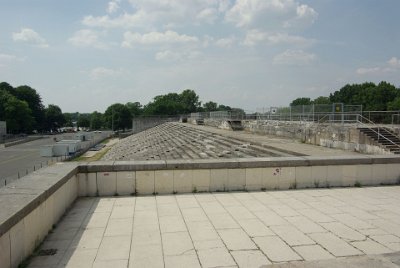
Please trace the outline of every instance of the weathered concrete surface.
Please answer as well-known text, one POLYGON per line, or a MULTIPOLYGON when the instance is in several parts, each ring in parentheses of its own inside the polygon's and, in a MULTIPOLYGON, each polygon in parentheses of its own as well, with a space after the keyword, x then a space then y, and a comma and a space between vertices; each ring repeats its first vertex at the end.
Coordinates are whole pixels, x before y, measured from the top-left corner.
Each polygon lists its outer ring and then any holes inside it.
POLYGON ((267 267, 272 264, 276 267, 398 267, 400 246, 400 186, 385 187, 323 189, 286 191, 213 193, 136 197, 80 198, 54 231, 43 243, 41 250, 54 250, 57 254, 49 256, 38 255, 33 257, 28 267, 231 267, 267 267))
POLYGON ((185 124, 179 123, 167 123, 129 137, 123 140, 118 144, 103 157, 103 160, 137 160, 182 159, 240 158, 247 157, 245 158, 284 156, 327 155, 357 154, 358 153, 305 144, 292 139, 275 137, 270 135, 256 135, 243 131, 230 131, 211 127, 185 124))

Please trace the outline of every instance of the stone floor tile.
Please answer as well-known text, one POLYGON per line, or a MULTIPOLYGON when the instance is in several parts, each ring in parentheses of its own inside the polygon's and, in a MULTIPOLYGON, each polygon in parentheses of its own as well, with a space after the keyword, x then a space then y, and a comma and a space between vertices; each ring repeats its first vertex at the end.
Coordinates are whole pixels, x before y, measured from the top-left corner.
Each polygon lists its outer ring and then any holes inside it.
POLYGON ((216 229, 224 229, 235 228, 239 228, 239 226, 233 218, 227 213, 222 213, 224 214, 214 214, 208 215, 210 219, 210 220, 216 229))
POLYGON ((114 208, 118 206, 128 206, 132 208, 136 207, 135 206, 136 199, 129 196, 122 196, 117 198, 116 197, 114 204, 114 208))
POLYGON ((347 205, 343 207, 338 207, 341 211, 345 212, 348 214, 352 215, 357 218, 361 220, 368 220, 379 219, 379 217, 373 214, 358 208, 351 206, 347 205))
POLYGON ((290 225, 283 225, 279 226, 272 226, 270 227, 273 232, 274 232, 287 243, 291 246, 293 246, 315 244, 315 242, 306 235, 294 227, 290 225))
POLYGON ((248 210, 248 209, 241 205, 237 206, 229 206, 225 207, 225 208, 232 217, 237 220, 242 219, 252 219, 256 218, 256 216, 248 210))
POLYGON ((132 236, 132 245, 138 245, 136 246, 143 245, 148 245, 157 244, 161 245, 161 235, 157 225, 153 227, 155 228, 145 229, 142 228, 138 229, 134 229, 132 236))
POLYGON ((331 233, 313 233, 308 235, 320 245, 327 250, 332 254, 337 257, 351 256, 356 255, 360 255, 363 253, 361 252, 350 245, 343 240, 331 233))
POLYGON ((103 228, 95 228, 91 229, 88 229, 82 233, 78 233, 74 238, 69 247, 72 248, 92 249, 96 249, 100 247, 101 242, 103 238, 104 230, 103 228))
POLYGON ((267 236, 265 237, 257 237, 253 238, 253 240, 270 260, 274 262, 281 262, 299 260, 303 259, 296 253, 282 240, 277 236, 267 236))
POLYGON ((196 199, 194 195, 180 195, 175 197, 178 204, 181 209, 198 208, 200 208, 200 206, 196 199))
POLYGON ((198 251, 199 250, 209 249, 220 248, 225 248, 225 246, 220 238, 218 236, 218 239, 212 240, 195 240, 193 241, 195 249, 198 251))
POLYGON ((73 267, 80 268, 91 267, 96 257, 97 249, 89 249, 81 250, 71 249, 66 251, 62 258, 58 267, 73 267))
POLYGON ((218 232, 222 239, 229 251, 230 250, 246 250, 257 249, 256 245, 254 243, 242 229, 220 229, 222 230, 218 230, 218 232))
POLYGON ((197 221, 195 222, 187 222, 187 227, 188 227, 191 238, 193 241, 210 240, 215 240, 219 238, 218 234, 217 233, 212 224, 208 221, 197 221))
POLYGON ((134 220, 134 226, 143 225, 152 225, 155 223, 159 224, 158 223, 158 215, 156 210, 142 211, 136 211, 135 209, 134 220))
POLYGON ((198 250, 198 254, 201 265, 205 268, 212 267, 237 266, 236 265, 236 264, 226 248, 211 248, 213 249, 208 249, 198 250))
POLYGON ((255 200, 249 199, 251 200, 242 200, 240 201, 242 205, 248 209, 248 210, 252 212, 259 211, 265 211, 270 209, 268 208, 260 202, 259 201, 254 199, 255 200))
POLYGON ((335 207, 319 201, 315 201, 317 202, 308 202, 307 204, 311 207, 321 212, 322 213, 329 215, 332 214, 338 214, 343 213, 339 208, 335 207))
POLYGON ((187 229, 184 221, 181 215, 177 216, 171 216, 159 217, 160 229, 162 233, 175 232, 183 232, 187 231, 187 229))
POLYGON ((161 243, 159 244, 142 245, 136 246, 132 246, 132 249, 130 253, 129 264, 129 268, 141 268, 145 267, 160 268, 164 268, 164 262, 162 248, 161 243))
POLYGON ((183 217, 186 222, 199 221, 208 221, 208 219, 202 208, 201 208, 195 207, 197 208, 187 208, 181 209, 183 217))
POLYGON ((127 260, 129 257, 131 238, 130 236, 105 236, 102 241, 98 250, 97 257, 96 259, 101 260, 127 260))
POLYGON ((111 219, 129 218, 133 218, 134 212, 134 207, 129 206, 125 206, 119 205, 121 206, 114 206, 110 218, 111 219))
POLYGON ((306 209, 310 208, 310 206, 303 202, 299 200, 292 197, 290 198, 284 199, 280 199, 280 201, 284 203, 294 210, 302 209, 306 209))
MULTIPOLYGON (((56 254, 47 256, 34 256, 30 262, 28 267, 31 268, 38 268, 57 267, 57 266, 60 262, 66 252, 66 250, 57 250, 56 254)), ((41 249, 43 249, 42 246, 41 249)))
POLYGON ((268 205, 268 207, 272 209, 274 212, 283 217, 294 216, 298 216, 299 214, 297 211, 284 204, 283 205, 281 201, 279 201, 279 204, 275 205, 268 205))
POLYGON ((218 214, 223 214, 227 213, 227 212, 223 206, 216 201, 212 201, 214 202, 205 202, 207 203, 200 202, 200 204, 203 209, 207 215, 218 214))
POLYGON ((394 235, 388 234, 384 234, 380 235, 370 235, 370 238, 380 243, 385 245, 387 243, 400 243, 400 237, 394 235))
POLYGON ((133 226, 133 219, 131 218, 122 218, 118 219, 110 219, 107 226, 105 231, 104 236, 112 236, 131 235, 133 226))
POLYGON ((82 224, 82 227, 87 228, 104 228, 106 227, 111 214, 111 212, 97 212, 95 213, 89 214, 82 224))
POLYGON ((222 204, 222 206, 226 208, 229 207, 233 206, 234 207, 241 206, 241 203, 229 193, 218 193, 214 194, 215 198, 222 204))
POLYGON ((328 223, 321 223, 321 226, 328 230, 337 236, 348 241, 354 241, 359 240, 357 241, 365 240, 366 237, 362 234, 343 224, 339 222, 332 222, 328 223))
POLYGON ((334 219, 327 215, 326 215, 315 209, 301 209, 297 211, 299 212, 299 213, 307 217, 311 220, 317 223, 330 222, 336 221, 334 219))
POLYGON ((364 235, 368 236, 377 235, 384 235, 388 233, 378 228, 373 228, 371 229, 360 229, 356 231, 358 231, 364 235))
POLYGON ((354 229, 369 229, 374 228, 374 226, 365 221, 359 219, 349 214, 345 213, 343 214, 339 214, 331 215, 331 217, 332 217, 338 221, 354 229))
POLYGON ((399 223, 395 223, 391 221, 383 219, 378 219, 376 220, 369 220, 368 222, 372 224, 376 227, 381 229, 389 233, 400 237, 400 221, 399 223))
POLYGON ((272 210, 268 210, 266 211, 257 211, 253 213, 265 224, 265 225, 269 227, 269 226, 280 225, 285 225, 289 223, 282 217, 277 214, 273 211, 272 210))
POLYGON ((163 251, 165 256, 172 255, 177 255, 190 254, 194 252, 194 247, 191 239, 188 232, 178 232, 174 233, 163 233, 162 235, 163 251))
POLYGON ((323 228, 318 224, 308 219, 307 217, 303 216, 295 216, 293 217, 285 217, 286 220, 302 232, 306 234, 311 233, 327 232, 327 230, 323 228))
POLYGON ((159 217, 170 216, 179 216, 181 213, 179 208, 177 204, 158 204, 157 207, 159 217))
POLYGON ((303 258, 303 259, 307 261, 318 260, 331 259, 336 258, 324 249, 319 245, 305 245, 303 246, 297 246, 292 248, 303 258))
POLYGON ((55 232, 50 233, 46 238, 48 241, 67 240, 73 240, 73 239, 78 232, 79 230, 79 228, 69 228, 63 229, 57 228, 53 231, 55 232))
POLYGON ((237 264, 238 264, 239 268, 247 268, 260 267, 271 264, 271 263, 263 253, 259 250, 246 250, 242 251, 232 251, 231 253, 237 264))
POLYGON ((275 235, 269 228, 265 226, 261 220, 257 219, 241 219, 237 221, 239 224, 250 237, 264 236, 275 235))
POLYGON ((99 261, 95 260, 95 261, 93 264, 92 268, 111 268, 109 267, 116 268, 127 268, 128 266, 128 260, 115 260, 103 261, 99 261))
POLYGON ((165 256, 165 268, 188 268, 188 267, 192 268, 201 267, 197 256, 194 252, 194 254, 188 254, 176 256, 165 256))
POLYGON ((358 241, 350 243, 355 247, 362 251, 366 254, 381 254, 394 252, 392 250, 370 239, 368 239, 364 241, 358 241))

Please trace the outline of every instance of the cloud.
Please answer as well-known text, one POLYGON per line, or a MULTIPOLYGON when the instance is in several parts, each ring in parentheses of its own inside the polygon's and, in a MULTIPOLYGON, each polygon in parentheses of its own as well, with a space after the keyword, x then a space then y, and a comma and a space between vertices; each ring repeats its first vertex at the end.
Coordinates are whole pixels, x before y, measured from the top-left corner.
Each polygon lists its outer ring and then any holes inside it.
POLYGON ((41 48, 45 48, 49 47, 45 39, 40 36, 37 32, 32 29, 28 28, 22 28, 20 32, 14 33, 12 35, 13 40, 16 42, 21 42, 33 45, 41 48))
POLYGON ((122 69, 118 69, 116 70, 103 67, 96 67, 90 71, 90 78, 93 80, 97 80, 108 77, 117 77, 127 72, 122 69))
POLYGON ((124 33, 124 40, 122 44, 123 48, 124 47, 130 48, 135 46, 135 44, 144 45, 156 45, 175 44, 196 43, 200 40, 196 37, 183 34, 181 35, 176 32, 172 31, 160 32, 151 32, 144 34, 137 33, 133 33, 129 31, 124 33))
POLYGON ((113 0, 108 3, 107 12, 110 14, 115 13, 119 8, 119 6, 120 0, 113 0))
POLYGON ((178 51, 165 50, 163 51, 157 52, 155 56, 155 59, 161 61, 179 61, 189 59, 193 59, 198 58, 201 54, 199 51, 195 50, 194 51, 190 50, 177 52, 178 51))
POLYGON ((19 61, 24 61, 24 59, 22 58, 20 58, 14 55, 6 54, 0 54, 0 67, 4 67, 10 64, 11 63, 19 61))
POLYGON ((282 53, 275 56, 273 60, 274 65, 275 64, 290 65, 307 65, 311 63, 316 59, 316 55, 312 53, 308 53, 302 50, 286 50, 286 51, 282 53))
POLYGON ((385 63, 380 66, 370 67, 361 67, 356 70, 356 73, 360 75, 374 75, 386 73, 397 72, 400 68, 400 60, 396 57, 392 57, 385 63))
POLYGON ((265 43, 273 45, 282 44, 296 45, 307 46, 311 45, 316 41, 313 39, 308 39, 300 36, 294 35, 290 35, 286 33, 269 33, 256 29, 251 30, 247 31, 245 39, 243 42, 244 45, 249 46, 253 46, 259 43, 265 43))
POLYGON ((237 0, 233 6, 226 12, 225 19, 226 21, 234 24, 238 27, 250 27, 254 26, 263 27, 268 27, 272 25, 287 27, 301 23, 302 24, 307 25, 313 23, 318 16, 318 13, 312 8, 306 5, 302 5, 293 0, 237 0))
POLYGON ((389 59, 387 63, 391 66, 394 67, 400 67, 400 59, 399 59, 396 57, 391 57, 393 58, 389 59))
POLYGON ((233 37, 227 37, 229 38, 224 38, 218 39, 215 43, 216 46, 223 48, 229 48, 234 44, 235 40, 235 38, 233 37))
POLYGON ((88 29, 84 29, 78 31, 74 33, 74 35, 70 38, 67 40, 73 45, 79 47, 93 47, 99 49, 106 49, 107 45, 99 40, 99 34, 95 31, 88 29))

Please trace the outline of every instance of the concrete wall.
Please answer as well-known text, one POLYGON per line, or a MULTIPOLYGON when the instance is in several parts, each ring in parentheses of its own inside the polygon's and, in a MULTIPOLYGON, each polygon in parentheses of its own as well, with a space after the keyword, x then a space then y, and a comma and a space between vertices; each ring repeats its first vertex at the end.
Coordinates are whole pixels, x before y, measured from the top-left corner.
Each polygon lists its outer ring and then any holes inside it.
MULTIPOLYGON (((385 149, 380 147, 377 143, 368 137, 360 133, 355 124, 347 124, 343 125, 337 124, 318 124, 310 122, 287 121, 251 120, 243 120, 242 123, 244 130, 253 133, 281 136, 300 140, 306 143, 332 148, 336 148, 370 154, 389 154, 385 149)), ((395 132, 399 130, 398 129, 394 129, 395 132)))
POLYGON ((100 165, 90 165, 80 166, 80 172, 78 178, 80 196, 96 196, 164 194, 200 192, 227 191, 274 190, 279 189, 283 190, 296 188, 345 187, 359 185, 369 185, 396 184, 400 182, 400 156, 373 156, 344 157, 292 157, 270 158, 215 160, 156 161, 146 162, 126 162, 104 163, 100 165))
POLYGON ((2 207, 0 211, 0 268, 16 267, 33 252, 78 196, 98 196, 163 194, 218 191, 241 191, 328 187, 342 187, 360 185, 398 184, 400 176, 400 156, 371 156, 312 157, 291 157, 269 158, 192 160, 95 162, 91 163, 64 163, 41 169, 0 189, 0 203, 2 207))
POLYGON ((27 176, 0 189, 0 202, 1 206, 0 215, 0 268, 17 267, 26 258, 31 255, 35 248, 41 243, 48 233, 78 196, 77 164, 57 164, 55 165, 30 174, 27 176))

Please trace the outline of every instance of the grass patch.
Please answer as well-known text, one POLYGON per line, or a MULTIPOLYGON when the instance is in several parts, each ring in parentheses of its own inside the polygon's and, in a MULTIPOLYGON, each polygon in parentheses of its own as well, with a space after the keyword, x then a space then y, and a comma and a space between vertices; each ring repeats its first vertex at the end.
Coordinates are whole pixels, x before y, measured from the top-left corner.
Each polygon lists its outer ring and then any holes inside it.
POLYGON ((92 162, 100 160, 111 148, 112 147, 108 147, 104 148, 91 157, 88 157, 80 156, 72 160, 72 161, 85 162, 92 162))

